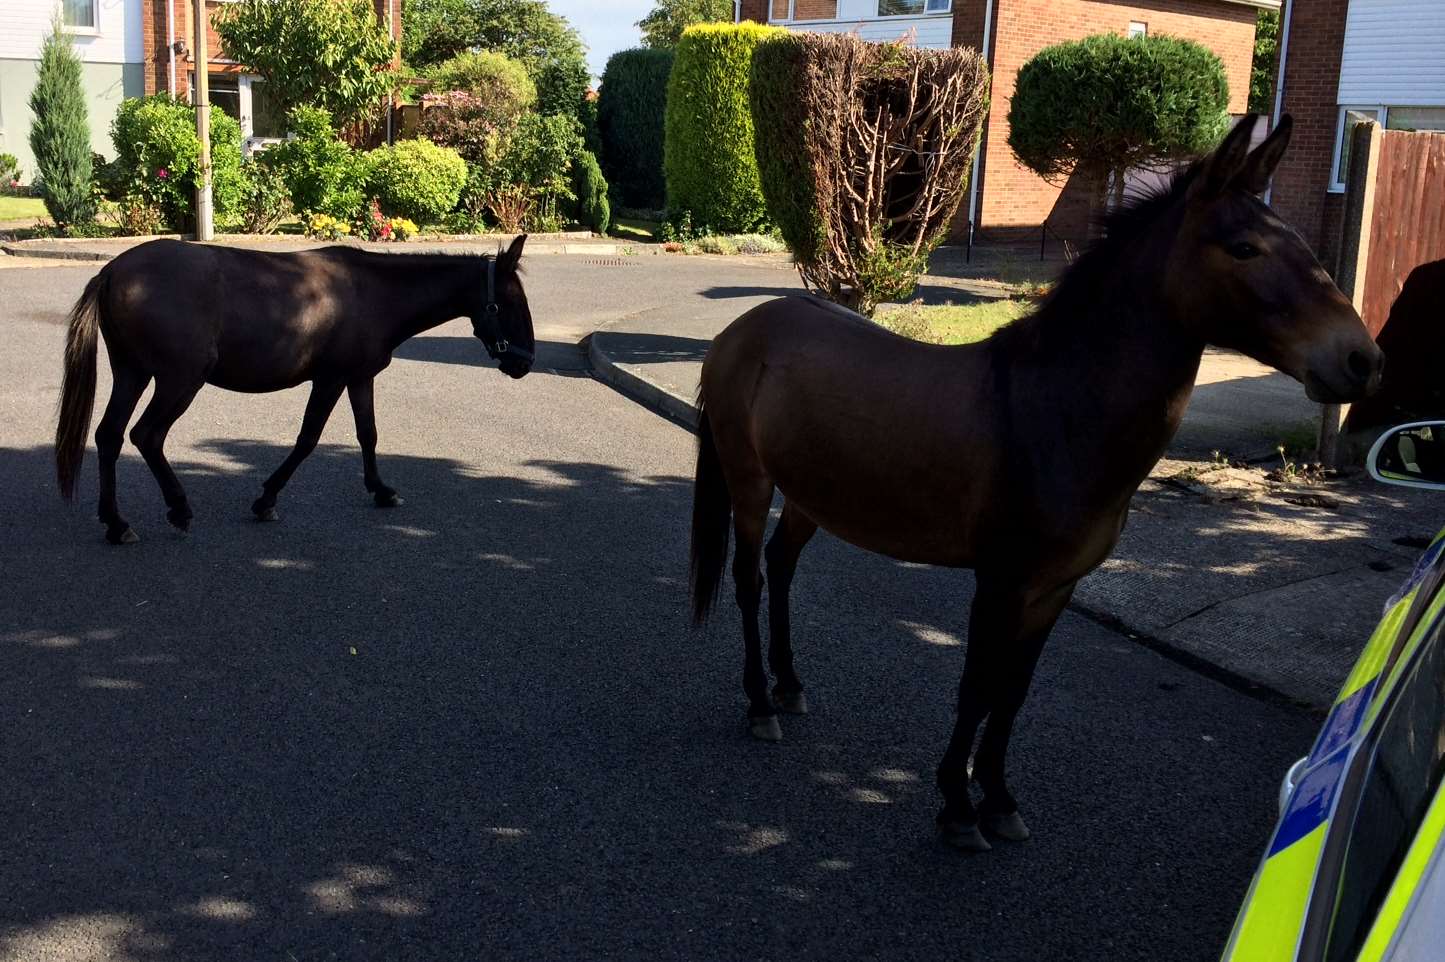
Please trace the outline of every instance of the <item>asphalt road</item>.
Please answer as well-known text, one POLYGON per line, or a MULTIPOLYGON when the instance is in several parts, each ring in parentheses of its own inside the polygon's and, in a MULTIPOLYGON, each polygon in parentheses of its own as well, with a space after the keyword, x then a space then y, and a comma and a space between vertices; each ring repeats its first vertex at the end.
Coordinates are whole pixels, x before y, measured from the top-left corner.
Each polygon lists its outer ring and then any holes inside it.
POLYGON ((53 490, 50 446, 64 314, 92 268, 0 270, 0 960, 45 960, 337 960, 776 959, 1217 959, 1271 823, 1278 777, 1308 746, 1315 720, 1224 689, 1070 612, 1047 648, 1013 745, 1012 776, 1035 840, 966 858, 934 842, 932 769, 947 737, 972 581, 965 575, 896 564, 819 537, 805 554, 794 593, 799 659, 815 713, 785 720, 785 743, 755 744, 744 733, 738 620, 728 604, 704 633, 686 628, 684 591, 692 438, 588 378, 568 341, 591 304, 602 314, 648 290, 690 310, 686 287, 773 286, 757 269, 687 266, 682 279, 658 266, 616 268, 537 258, 529 275, 549 367, 515 383, 484 367, 464 321, 408 345, 376 387, 384 478, 407 498, 400 510, 370 506, 345 405, 280 501, 280 524, 253 523, 247 507, 298 429, 302 393, 253 397, 205 389, 169 440, 198 516, 189 538, 169 531, 155 485, 133 451, 121 461, 121 506, 144 540, 133 548, 108 548, 93 517, 95 456, 86 457, 80 506, 68 510, 53 490))

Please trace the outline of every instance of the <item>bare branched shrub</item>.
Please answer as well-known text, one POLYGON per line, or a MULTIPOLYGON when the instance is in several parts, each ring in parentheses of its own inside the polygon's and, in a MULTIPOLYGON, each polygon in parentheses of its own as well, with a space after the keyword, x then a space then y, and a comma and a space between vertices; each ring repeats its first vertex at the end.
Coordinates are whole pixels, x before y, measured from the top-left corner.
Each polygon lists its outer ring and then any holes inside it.
POLYGON ((822 296, 868 315, 883 301, 902 300, 911 294, 931 252, 941 242, 966 191, 980 127, 988 105, 988 75, 982 57, 970 49, 920 50, 899 43, 875 44, 850 35, 789 33, 764 40, 754 55, 750 92, 759 167, 770 214, 794 252, 804 282, 822 296))

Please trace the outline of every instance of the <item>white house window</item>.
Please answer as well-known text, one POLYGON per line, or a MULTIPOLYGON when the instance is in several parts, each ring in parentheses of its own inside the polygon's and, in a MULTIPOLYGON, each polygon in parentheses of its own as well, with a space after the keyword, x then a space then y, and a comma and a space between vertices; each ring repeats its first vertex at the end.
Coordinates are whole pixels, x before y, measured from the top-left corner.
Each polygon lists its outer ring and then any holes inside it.
POLYGON ((94 32, 98 30, 98 0, 62 0, 61 8, 62 16, 62 23, 65 27, 78 32, 94 32))
POLYGON ((1445 106, 1348 105, 1340 107, 1330 188, 1333 193, 1345 190, 1345 181, 1348 176, 1352 133, 1356 125, 1368 121, 1379 122, 1385 129, 1404 131, 1445 131, 1445 106))
POLYGON ((1147 23, 1139 21, 1130 21, 1128 28, 1127 35, 1129 38, 1144 37, 1148 35, 1148 27, 1147 23))
POLYGON ((891 16, 915 16, 927 13, 948 13, 951 9, 951 0, 878 0, 878 16, 882 17, 891 16))

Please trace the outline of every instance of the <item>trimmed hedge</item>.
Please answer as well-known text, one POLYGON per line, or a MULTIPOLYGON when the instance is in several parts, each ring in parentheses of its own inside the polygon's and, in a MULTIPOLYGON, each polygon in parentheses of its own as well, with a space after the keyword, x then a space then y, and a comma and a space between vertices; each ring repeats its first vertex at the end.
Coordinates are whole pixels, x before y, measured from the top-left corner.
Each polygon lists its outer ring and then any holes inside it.
POLYGON ((1060 182, 1079 170, 1087 174, 1117 173, 1142 164, 1198 156, 1214 148, 1228 128, 1228 86, 1222 62, 1213 52, 1195 42, 1162 35, 1132 38, 1102 34, 1043 49, 1020 69, 1009 111, 1009 145, 1020 162, 1048 180, 1060 182))
POLYGON ((674 61, 673 51, 666 49, 639 49, 617 52, 608 61, 603 74, 598 103, 598 125, 602 148, 599 161, 621 204, 630 207, 658 209, 665 204, 666 186, 664 175, 664 138, 668 83, 674 61))
POLYGON ((572 163, 572 190, 576 200, 577 220, 598 234, 605 234, 611 222, 610 205, 608 199, 608 184, 595 156, 591 151, 583 149, 572 163))
POLYGON ((423 224, 437 222, 456 205, 467 179, 467 164, 456 150, 436 145, 425 139, 410 139, 372 151, 368 156, 370 170, 369 187, 386 215, 398 215, 423 224))
POLYGON ((761 41, 785 31, 746 22, 739 24, 699 24, 684 31, 669 80, 665 124, 665 170, 667 206, 671 218, 687 217, 704 233, 747 233, 765 224, 767 216, 754 150, 754 131, 749 99, 749 81, 753 52, 761 41))
POLYGON ((970 49, 928 50, 868 42, 851 35, 784 33, 766 39, 754 53, 750 89, 758 164, 772 222, 778 226, 809 289, 866 315, 879 303, 910 297, 933 249, 941 242, 965 193, 980 126, 988 105, 988 74, 980 55, 970 49))

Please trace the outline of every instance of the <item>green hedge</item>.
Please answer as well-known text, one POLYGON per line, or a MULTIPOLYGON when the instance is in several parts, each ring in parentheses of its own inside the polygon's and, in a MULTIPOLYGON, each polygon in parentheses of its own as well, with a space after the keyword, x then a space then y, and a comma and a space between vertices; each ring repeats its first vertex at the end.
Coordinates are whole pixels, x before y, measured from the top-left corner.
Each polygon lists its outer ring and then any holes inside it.
POLYGON ((617 52, 608 61, 603 74, 598 103, 598 125, 602 148, 599 161, 621 204, 629 207, 659 209, 665 204, 666 185, 663 172, 665 120, 668 84, 674 61, 673 51, 666 49, 634 49, 617 52))
POLYGON ((766 222, 767 216, 754 150, 754 133, 749 101, 749 81, 753 51, 762 40, 783 31, 749 22, 738 24, 700 24, 684 31, 669 80, 665 124, 665 169, 667 205, 671 218, 689 217, 693 225, 704 232, 741 233, 753 231, 766 222))
POLYGON ((608 184, 594 154, 584 148, 572 164, 572 191, 575 196, 577 221, 598 234, 605 234, 610 225, 611 215, 608 197, 608 184))
POLYGON ((819 213, 811 156, 805 135, 809 119, 800 93, 804 88, 808 52, 806 39, 799 33, 790 31, 768 38, 754 53, 750 84, 750 103, 756 129, 756 141, 763 145, 756 158, 770 218, 800 261, 812 261, 826 242, 826 229, 819 213))
POLYGON ((338 138, 327 113, 319 108, 297 107, 287 114, 287 128, 291 136, 285 141, 270 147, 261 155, 262 162, 279 171, 287 186, 295 212, 300 215, 323 213, 343 221, 350 221, 360 213, 367 200, 366 187, 369 173, 367 159, 338 138))
POLYGON ((368 156, 371 193, 379 200, 383 213, 410 218, 419 224, 436 223, 456 205, 467 179, 467 164, 455 150, 438 146, 425 139, 411 139, 374 150, 368 156))
POLYGON ((1193 157, 1210 151, 1228 129, 1228 86, 1222 62, 1214 53, 1197 43, 1163 35, 1133 38, 1103 34, 1043 49, 1019 70, 1009 112, 1009 145, 1020 162, 1045 178, 1059 182, 1077 170, 1097 174, 1120 171, 1152 161, 1193 157))
MULTIPOLYGON (((124 100, 111 123, 111 139, 118 155, 107 178, 112 189, 131 201, 143 200, 157 207, 166 226, 180 230, 193 216, 196 183, 199 173, 200 147, 193 106, 164 94, 124 100)), ((246 181, 242 173, 242 138, 239 123, 212 104, 209 131, 212 171, 212 197, 214 217, 218 224, 230 224, 240 215, 246 181)))

